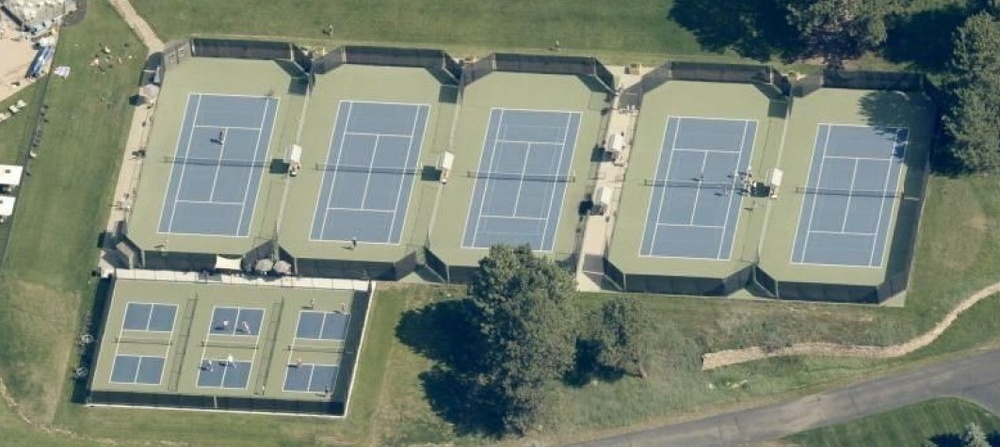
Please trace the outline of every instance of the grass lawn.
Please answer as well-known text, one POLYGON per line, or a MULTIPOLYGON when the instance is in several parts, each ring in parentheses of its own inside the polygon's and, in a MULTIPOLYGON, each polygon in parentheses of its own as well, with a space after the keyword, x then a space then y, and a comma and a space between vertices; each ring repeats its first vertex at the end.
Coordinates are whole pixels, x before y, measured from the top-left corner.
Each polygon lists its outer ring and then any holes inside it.
POLYGON ((891 411, 874 415, 843 424, 812 430, 787 437, 783 441, 805 447, 830 447, 867 445, 878 446, 917 446, 927 439, 939 446, 961 446, 959 435, 964 431, 964 426, 972 421, 978 423, 991 438, 995 446, 1000 439, 1000 418, 970 402, 953 398, 928 401, 891 411))
POLYGON ((164 40, 182 38, 194 34, 271 36, 332 46, 346 42, 391 42, 397 44, 437 46, 453 51, 455 56, 487 53, 498 49, 547 50, 557 39, 564 50, 599 54, 620 61, 640 61, 668 54, 685 56, 718 58, 722 53, 703 49, 693 34, 669 16, 676 3, 692 3, 688 0, 634 0, 626 3, 605 1, 584 3, 574 0, 490 0, 478 1, 430 0, 302 0, 291 7, 285 3, 269 1, 241 2, 207 2, 195 0, 134 0, 133 5, 164 40), (333 41, 322 33, 330 23, 334 26, 333 41))
MULTIPOLYGON (((69 383, 69 362, 84 310, 89 309, 94 289, 89 275, 97 259, 96 238, 108 215, 112 182, 122 153, 130 109, 126 100, 133 90, 146 53, 126 26, 101 2, 91 2, 92 14, 84 24, 65 29, 55 57, 55 65, 68 65, 74 70, 68 79, 51 79, 45 101, 50 106, 38 155, 20 191, 7 260, 0 278, 0 361, 0 371, 11 391, 24 405, 27 411, 42 421, 50 420, 63 396, 64 385, 69 383), (87 65, 100 49, 99 43, 114 46, 117 51, 127 43, 134 58, 103 73, 87 65)), ((7 126, 0 151, 3 156, 25 150, 21 134, 5 134, 16 128, 7 126)))

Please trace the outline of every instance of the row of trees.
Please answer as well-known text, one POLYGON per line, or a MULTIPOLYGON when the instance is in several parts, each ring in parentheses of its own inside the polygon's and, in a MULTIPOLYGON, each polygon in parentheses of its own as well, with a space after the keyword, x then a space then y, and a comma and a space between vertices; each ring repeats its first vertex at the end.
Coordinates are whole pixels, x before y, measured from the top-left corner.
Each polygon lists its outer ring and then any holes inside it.
POLYGON ((470 339, 466 341, 471 377, 465 377, 467 396, 479 409, 496 418, 503 431, 522 434, 531 430, 546 413, 553 401, 553 392, 570 371, 580 368, 581 359, 588 359, 585 367, 611 370, 646 377, 643 361, 648 351, 651 325, 640 301, 620 296, 609 301, 595 311, 580 313, 571 301, 575 286, 571 274, 550 260, 534 255, 529 247, 494 246, 483 260, 469 287, 470 304, 466 320, 471 324, 470 339))

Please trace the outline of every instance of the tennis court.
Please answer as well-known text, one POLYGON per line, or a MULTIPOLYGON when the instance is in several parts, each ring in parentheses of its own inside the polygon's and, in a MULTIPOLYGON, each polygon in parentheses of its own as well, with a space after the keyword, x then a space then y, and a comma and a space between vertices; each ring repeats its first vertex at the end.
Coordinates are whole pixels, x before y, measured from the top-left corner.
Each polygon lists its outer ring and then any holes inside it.
POLYGON ((670 116, 665 127, 655 177, 644 180, 644 184, 652 189, 639 256, 655 257, 724 260, 730 259, 744 191, 744 182, 750 179, 749 166, 757 130, 757 121, 751 120, 670 116))
POLYGON ((296 332, 296 337, 301 339, 320 340, 343 340, 346 334, 350 315, 340 312, 306 311, 300 311, 296 332))
POLYGON ((155 303, 145 303, 131 302, 127 304, 123 325, 123 330, 134 331, 172 332, 174 324, 177 308, 175 304, 155 303))
POLYGON ((807 184, 796 191, 805 195, 800 213, 792 257, 792 263, 881 268, 884 262, 894 207, 900 196, 901 169, 909 133, 907 128, 876 127, 832 124, 819 124, 807 184))
POLYGON ((316 167, 324 171, 323 180, 314 213, 310 239, 322 241, 351 241, 378 244, 399 244, 410 197, 418 170, 419 157, 430 106, 421 104, 351 101, 340 101, 334 129, 325 163, 316 167))
POLYGON ((463 239, 463 248, 487 248, 495 244, 529 244, 535 251, 552 251, 567 184, 576 180, 571 168, 581 117, 579 112, 527 110, 492 108, 478 170, 469 173, 476 181, 463 239))
POLYGON ((265 96, 248 96, 190 93, 188 99, 174 156, 165 156, 165 162, 173 163, 159 225, 159 233, 245 237, 249 234, 253 214, 277 111, 278 99, 265 96))

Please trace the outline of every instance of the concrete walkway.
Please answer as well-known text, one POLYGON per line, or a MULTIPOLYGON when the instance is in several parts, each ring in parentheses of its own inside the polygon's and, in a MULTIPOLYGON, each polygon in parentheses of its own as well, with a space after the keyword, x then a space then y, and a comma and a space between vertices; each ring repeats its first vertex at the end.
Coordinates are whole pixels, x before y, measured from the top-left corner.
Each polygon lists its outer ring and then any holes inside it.
POLYGON ((164 46, 164 44, 144 19, 137 13, 128 0, 109 0, 111 4, 118 13, 125 21, 149 50, 150 54, 161 51, 164 46))
POLYGON ((723 414, 699 420, 669 425, 571 445, 578 447, 664 447, 668 446, 689 447, 716 447, 774 440, 802 431, 840 423, 935 398, 948 397, 961 397, 977 403, 995 414, 1000 414, 1000 348, 994 348, 963 358, 941 362, 899 374, 785 402, 723 414))
MULTIPOLYGON (((602 215, 590 215, 586 222, 576 276, 579 291, 602 291, 604 273, 603 262, 605 247, 611 236, 618 204, 618 200, 628 163, 637 113, 618 109, 617 97, 609 116, 605 142, 610 141, 611 135, 620 134, 625 136, 626 144, 620 159, 613 163, 609 161, 601 163, 598 170, 595 188, 603 186, 614 192, 609 209, 602 215)), ((609 67, 620 81, 620 88, 626 88, 640 81, 641 77, 637 74, 626 74, 623 67, 609 67)))

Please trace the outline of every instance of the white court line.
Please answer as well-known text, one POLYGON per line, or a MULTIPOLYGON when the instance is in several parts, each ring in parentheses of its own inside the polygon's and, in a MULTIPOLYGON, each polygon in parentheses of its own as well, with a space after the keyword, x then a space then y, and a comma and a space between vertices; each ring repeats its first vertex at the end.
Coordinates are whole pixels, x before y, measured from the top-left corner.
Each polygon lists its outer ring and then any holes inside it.
MULTIPOLYGON (((245 210, 251 182, 254 176, 254 169, 258 170, 262 168, 251 168, 244 191, 237 229, 237 235, 243 226, 245 210)), ((257 132, 258 134, 254 149, 253 158, 254 162, 258 160, 258 154, 261 148, 261 139, 263 132, 263 126, 267 119, 271 101, 270 99, 265 99, 265 105, 260 127, 257 132)), ((265 160, 270 139, 273 135, 273 130, 277 117, 277 104, 274 115, 272 119, 272 129, 268 140, 265 144, 264 150, 265 160)), ((255 198, 250 219, 251 226, 256 209, 256 199, 259 198, 259 191, 263 179, 258 179, 258 193, 255 198)))
MULTIPOLYGON (((900 145, 900 131, 906 131, 907 138, 902 141, 902 155, 898 161, 894 160, 889 164, 899 164, 900 166, 896 183, 896 189, 899 190, 905 185, 906 176, 901 167, 905 162, 906 153, 908 144, 909 128, 897 128, 896 146, 900 145)), ((896 218, 898 209, 901 205, 901 201, 897 200, 893 202, 889 217, 889 228, 891 228, 893 220, 896 218)), ((886 262, 891 250, 887 249, 883 249, 883 256, 876 268, 881 268, 886 262)), ((887 227, 886 234, 886 239, 885 243, 889 245, 889 230, 887 227)), ((879 228, 882 222, 878 222, 879 228)), ((891 245, 885 248, 891 248, 891 245)))
POLYGON ((209 200, 207 201, 197 200, 179 199, 175 201, 178 203, 207 204, 211 205, 228 206, 240 206, 243 204, 240 202, 229 202, 209 200))
MULTIPOLYGON (((415 140, 418 145, 417 154, 417 161, 419 162, 420 155, 422 152, 422 143, 427 134, 427 127, 430 120, 430 106, 426 104, 418 104, 418 114, 422 111, 424 111, 424 125, 420 132, 421 140, 415 140)), ((413 197, 415 186, 415 179, 412 177, 408 177, 403 180, 409 182, 410 186, 406 203, 406 207, 403 213, 403 227, 400 232, 401 234, 400 241, 398 241, 393 245, 398 245, 402 239, 402 231, 405 227, 406 219, 413 197)), ((393 225, 395 225, 395 220, 397 216, 393 216, 393 225)), ((411 140, 411 146, 415 141, 411 140)), ((390 232, 392 229, 390 226, 390 232)))
POLYGON ((326 209, 329 211, 359 211, 364 212, 385 213, 394 213, 395 210, 371 209, 362 208, 344 207, 331 207, 326 209))
POLYGON ((525 217, 519 216, 499 215, 485 214, 481 214, 480 217, 483 218, 491 218, 512 219, 532 221, 541 221, 548 219, 545 217, 525 217))
MULTIPOLYGON (((737 219, 739 216, 739 210, 741 207, 742 197, 741 193, 737 194, 734 187, 731 187, 728 193, 727 210, 723 225, 723 230, 719 242, 716 259, 722 259, 723 246, 726 238, 726 229, 732 213, 732 208, 733 201, 737 195, 740 195, 740 204, 737 208, 737 219)), ((745 120, 737 159, 735 170, 739 171, 744 153, 744 147, 746 143, 746 138, 749 128, 749 121, 745 120)), ((735 187, 737 181, 736 173, 734 171, 733 183, 735 187)), ((730 245, 730 254, 725 258, 728 259, 731 257, 731 251, 732 247, 730 245)), ((733 230, 735 240, 735 235, 736 227, 733 230)), ((752 145, 751 150, 752 153, 752 145)))
MULTIPOLYGON (((488 193, 492 178, 486 178, 484 185, 483 194, 481 198, 481 202, 479 211, 477 215, 475 228, 472 238, 472 246, 477 246, 476 242, 478 238, 478 232, 479 226, 482 220, 483 211, 486 203, 489 198, 489 193, 488 193)), ((497 151, 497 139, 495 139, 492 146, 492 150, 490 156, 489 169, 493 169, 494 164, 497 151)), ((498 120, 496 137, 500 136, 501 131, 503 124, 503 117, 506 109, 500 109, 500 114, 498 120)), ((479 180, 477 179, 477 184, 479 180)))
POLYGON ((812 234, 827 234, 836 235, 859 236, 871 237, 877 235, 877 233, 854 232, 842 231, 814 230, 811 230, 807 233, 812 234))
POLYGON ((523 160, 522 167, 519 174, 520 176, 518 187, 515 196, 515 202, 512 211, 511 217, 517 217, 517 209, 525 180, 526 172, 531 152, 531 144, 529 144, 523 160))
POLYGON ((490 111, 497 109, 501 110, 501 116, 504 111, 527 112, 555 113, 571 114, 579 112, 567 110, 543 109, 531 109, 519 108, 497 107, 492 107, 490 111))
POLYGON ((367 194, 370 188, 372 181, 375 160, 378 150, 378 145, 381 137, 376 136, 374 144, 371 151, 371 159, 366 173, 365 184, 361 197, 361 204, 362 208, 367 208, 365 204, 367 198, 367 194))
MULTIPOLYGON (((694 206, 691 212, 689 220, 689 225, 692 225, 694 221, 697 212, 698 206, 697 206, 700 198, 700 194, 703 188, 699 184, 699 188, 695 188, 694 206)), ((707 152, 703 156, 703 161, 702 165, 700 169, 700 176, 703 176, 704 172, 707 165, 707 152)))
POLYGON ((259 131, 262 129, 258 127, 240 126, 226 126, 204 125, 194 125, 193 128, 206 128, 223 129, 227 130, 231 129, 238 130, 242 130, 259 131))
MULTIPOLYGON (((885 205, 885 200, 888 198, 883 195, 880 200, 879 212, 879 216, 877 220, 876 229, 877 233, 881 231, 881 222, 883 218, 885 205)), ((883 191, 887 190, 890 178, 892 174, 892 169, 895 163, 889 162, 887 168, 883 186, 883 191)), ((875 242, 874 240, 871 249, 868 266, 873 267, 874 259, 874 255, 877 250, 875 242)), ((897 133, 897 138, 892 141, 892 151, 895 152, 898 139, 898 130, 897 133)), ((886 239, 882 244, 888 244, 888 234, 886 234, 886 239)), ((883 256, 885 251, 883 247, 883 256)))
MULTIPOLYGON (((821 181, 826 158, 826 154, 830 136, 832 133, 832 129, 828 127, 827 129, 827 133, 822 150, 820 164, 816 184, 817 189, 822 185, 821 181)), ((803 244, 801 255, 801 259, 805 258, 807 251, 808 244, 810 240, 808 233, 812 228, 812 224, 819 197, 813 197, 812 207, 807 225, 807 233, 806 238, 803 244)), ((812 166, 810 165, 810 171, 812 166)))
MULTIPOLYGON (((499 143, 526 144, 533 145, 563 145, 565 142, 551 142, 543 141, 545 142, 522 140, 514 140, 498 139, 499 143)), ((551 129, 559 129, 554 127, 551 129)), ((518 126, 521 127, 526 127, 524 126, 518 126)))
MULTIPOLYGON (((388 233, 386 236, 386 243, 392 243, 392 235, 398 213, 394 212, 399 209, 399 202, 402 195, 403 186, 407 183, 407 177, 400 177, 400 182, 397 189, 397 193, 395 201, 393 202, 395 207, 393 211, 393 215, 390 224, 388 233)), ((416 133, 417 123, 419 121, 420 113, 420 109, 418 106, 413 118, 413 122, 411 128, 411 133, 408 139, 407 152, 403 167, 405 168, 409 167, 412 154, 412 145, 416 133)))
MULTIPOLYGON (((178 180, 177 188, 175 192, 174 201, 175 201, 167 227, 167 232, 172 232, 172 224, 173 224, 176 212, 176 200, 180 197, 184 182, 183 182, 186 164, 182 164, 178 180)), ((193 128, 189 134, 189 137, 184 150, 184 156, 187 157, 190 152, 190 149, 194 133, 193 128)), ((192 124, 197 123, 201 100, 201 95, 199 95, 195 107, 195 112, 192 124)))
MULTIPOLYGON (((378 137, 403 138, 412 138, 412 135, 398 134, 391 134, 387 133, 385 134, 379 133, 365 132, 361 132, 345 131, 345 135, 371 136, 378 137)), ((414 126, 416 122, 416 118, 414 124, 414 126)))
MULTIPOLYGON (((846 206, 843 218, 841 232, 845 232, 846 228, 846 224, 848 220, 851 209, 851 203, 854 195, 848 194, 847 201, 847 206, 846 206)), ((850 185, 848 191, 854 192, 854 186, 856 182, 856 176, 859 164, 859 160, 855 160, 854 165, 852 171, 850 185)), ((884 197, 882 200, 884 201, 884 197)))
POLYGON ((691 115, 686 115, 682 116, 674 116, 679 121, 685 119, 690 119, 706 121, 722 121, 743 122, 747 121, 746 119, 738 118, 711 117, 707 117, 691 115))
MULTIPOLYGON (((691 152, 712 153, 735 154, 740 154, 742 150, 731 150, 709 149, 683 148, 674 148, 673 151, 691 152)), ((744 129, 744 135, 743 137, 745 141, 745 135, 746 129, 744 129)), ((748 120, 744 120, 744 122, 749 122, 748 120)))
POLYGON ((209 196, 210 201, 214 201, 214 197, 217 184, 217 182, 222 165, 222 161, 224 156, 226 147, 225 141, 229 131, 223 130, 221 135, 222 135, 221 141, 219 143, 221 147, 218 154, 214 168, 214 173, 212 185, 209 196))
POLYGON ((680 224, 664 223, 656 223, 657 226, 673 227, 684 228, 698 228, 711 229, 724 230, 725 226, 714 225, 692 224, 680 224))
MULTIPOLYGON (((474 210, 474 204, 470 200, 469 208, 466 216, 466 220, 463 227, 463 232, 460 246, 463 248, 470 248, 475 249, 481 247, 475 247, 476 234, 474 230, 472 245, 465 245, 465 240, 468 235, 469 223, 472 218, 474 210)), ((490 136, 489 127, 489 123, 492 119, 493 113, 498 108, 492 107, 489 114, 489 119, 486 130, 484 133, 483 140, 480 146, 479 159, 475 167, 477 170, 481 170, 486 151, 487 142, 490 136)), ((472 197, 475 198, 475 192, 481 178, 476 178, 473 185, 472 193, 472 197)), ((499 137, 500 126, 498 122, 495 137, 499 137)), ((478 216, 475 228, 478 228, 478 216)))
MULTIPOLYGON (((333 189, 336 184, 336 180, 339 172, 335 170, 330 178, 330 185, 323 184, 327 189, 328 195, 323 213, 323 221, 319 235, 320 240, 324 238, 326 225, 327 225, 329 214, 329 210, 333 195, 333 189)), ((344 130, 346 132, 349 127, 352 114, 351 112, 354 102, 350 101, 342 101, 338 108, 338 112, 342 106, 343 102, 347 102, 347 107, 344 130)), ((346 133, 341 139, 338 145, 337 151, 336 164, 339 165, 344 149, 344 143, 346 140, 346 133)), ((339 115, 335 120, 333 134, 331 138, 335 138, 336 130, 336 119, 339 119, 339 115)), ((329 159, 329 150, 327 157, 329 159)))
POLYGON ((259 99, 265 99, 269 97, 265 96, 257 95, 237 94, 216 93, 195 93, 202 96, 232 97, 252 98, 259 99))
MULTIPOLYGON (((545 248, 545 241, 548 228, 551 219, 552 207, 555 197, 555 192, 559 186, 558 184, 551 184, 552 188, 548 205, 546 209, 546 217, 543 226, 539 250, 545 248)), ((566 172, 563 168, 563 161, 567 151, 566 144, 568 141, 570 124, 574 115, 567 113, 564 128, 563 143, 560 147, 560 153, 559 160, 557 164, 557 172, 566 172)), ((565 197, 566 185, 563 185, 563 197, 560 203, 560 208, 557 210, 556 225, 557 230, 561 217, 562 205, 565 201, 565 197)), ((578 134, 579 124, 578 122, 577 131, 574 135, 574 141, 569 151, 571 155, 570 160, 570 168, 572 165, 573 155, 575 151, 576 135, 578 134)), ((552 250, 556 249, 554 239, 552 242, 552 250)))
MULTIPOLYGON (((746 120, 748 127, 750 122, 755 123, 753 138, 751 142, 749 151, 745 151, 741 144, 741 148, 737 169, 743 168, 745 172, 750 172, 755 149, 755 145, 758 140, 758 134, 761 126, 757 120, 746 120), (741 163, 745 154, 747 158, 745 166, 741 163)), ((732 257, 733 246, 735 245, 736 231, 738 231, 743 213, 739 212, 743 208, 742 203, 745 196, 739 197, 739 206, 736 211, 736 222, 733 228, 733 242, 730 246, 729 252, 725 258, 719 260, 730 260, 732 257)), ((734 177, 734 183, 737 181, 734 177)))
POLYGON ((888 158, 864 157, 842 156, 833 155, 829 155, 825 158, 832 159, 841 159, 854 160, 873 161, 884 162, 888 161, 892 161, 893 157, 891 156, 888 158))
MULTIPOLYGON (((668 116, 664 129, 663 137, 661 140, 660 151, 657 160, 657 169, 654 178, 661 179, 659 169, 664 152, 667 152, 665 146, 667 133, 669 129, 670 119, 676 119, 675 135, 671 141, 670 152, 665 172, 662 178, 666 179, 669 175, 674 155, 672 151, 673 145, 675 144, 681 128, 681 119, 677 117, 668 116)), ((667 188, 663 186, 656 210, 653 232, 651 238, 649 255, 652 255, 653 248, 656 244, 657 236, 660 220, 660 216, 665 199, 668 194, 667 188)), ((650 199, 649 212, 652 212, 652 200, 656 193, 650 193, 650 199)), ((647 214, 647 219, 644 225, 644 235, 648 228, 649 219, 647 214)), ((641 243, 640 245, 640 257, 642 254, 641 243)))

